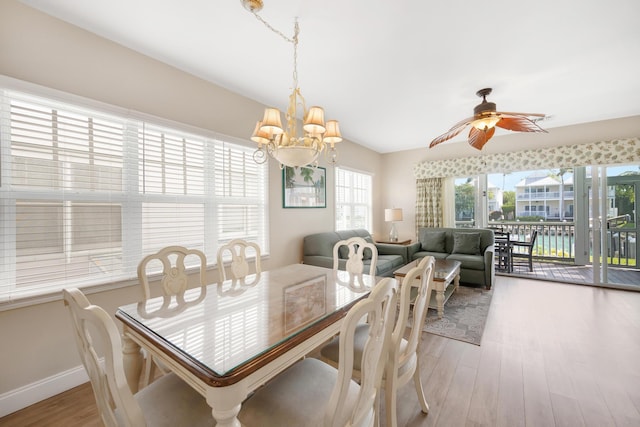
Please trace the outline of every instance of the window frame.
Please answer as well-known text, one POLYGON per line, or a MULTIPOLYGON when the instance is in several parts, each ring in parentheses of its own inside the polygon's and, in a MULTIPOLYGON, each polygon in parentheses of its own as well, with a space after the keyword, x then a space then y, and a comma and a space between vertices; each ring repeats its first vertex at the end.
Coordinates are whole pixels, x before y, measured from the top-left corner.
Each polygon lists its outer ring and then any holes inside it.
POLYGON ((373 232, 373 188, 374 174, 364 171, 354 169, 342 166, 336 166, 334 169, 334 202, 335 206, 334 217, 334 227, 335 231, 355 229, 365 229, 371 233, 373 232), (364 208, 366 212, 365 226, 358 225, 353 218, 349 221, 345 228, 341 228, 341 221, 346 221, 339 218, 342 207, 347 207, 353 212, 357 208, 364 208), (364 198, 368 199, 363 202, 355 200, 359 199, 353 195, 355 190, 352 179, 360 176, 369 180, 369 188, 363 190, 368 192, 364 198), (342 192, 340 174, 343 173, 348 174, 352 184, 343 187, 350 192, 350 196, 344 196, 345 200, 340 200, 342 192))

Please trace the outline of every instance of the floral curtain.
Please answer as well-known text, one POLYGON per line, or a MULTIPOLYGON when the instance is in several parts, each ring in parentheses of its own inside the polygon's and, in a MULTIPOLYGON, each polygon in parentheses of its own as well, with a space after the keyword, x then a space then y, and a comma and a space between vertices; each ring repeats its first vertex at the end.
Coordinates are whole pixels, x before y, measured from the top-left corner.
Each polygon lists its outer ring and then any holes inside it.
POLYGON ((424 179, 417 179, 416 184, 417 193, 416 200, 416 236, 420 227, 443 227, 443 207, 442 203, 443 183, 443 178, 426 178, 424 179))

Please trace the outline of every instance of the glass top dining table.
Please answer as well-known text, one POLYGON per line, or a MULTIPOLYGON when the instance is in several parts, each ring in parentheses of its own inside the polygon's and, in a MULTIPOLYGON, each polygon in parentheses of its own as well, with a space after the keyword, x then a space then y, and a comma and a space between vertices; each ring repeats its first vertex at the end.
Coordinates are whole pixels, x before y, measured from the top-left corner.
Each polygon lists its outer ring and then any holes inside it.
POLYGON ((180 376, 205 397, 219 426, 240 426, 237 416, 243 400, 254 390, 339 332, 341 321, 351 306, 368 294, 376 281, 375 277, 302 264, 293 264, 239 280, 190 289, 178 297, 159 297, 119 307, 115 315, 123 324, 123 351, 125 370, 130 387, 136 391, 142 364, 141 347, 148 351, 166 367, 180 376))

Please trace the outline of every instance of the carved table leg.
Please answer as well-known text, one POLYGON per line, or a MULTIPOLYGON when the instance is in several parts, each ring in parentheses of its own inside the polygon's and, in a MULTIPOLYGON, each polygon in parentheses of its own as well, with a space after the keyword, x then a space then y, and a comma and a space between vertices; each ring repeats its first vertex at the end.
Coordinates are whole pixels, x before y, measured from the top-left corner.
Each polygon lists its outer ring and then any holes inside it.
POLYGON ((238 405, 228 410, 219 410, 215 408, 212 410, 212 414, 216 422, 216 427, 241 427, 241 424, 238 419, 237 416, 241 408, 240 403, 238 405))
POLYGON ((444 294, 444 290, 438 289, 437 288, 436 295, 437 311, 439 319, 440 318, 442 318, 444 313, 444 298, 445 300, 444 294))
POLYGON ((247 397, 248 393, 245 381, 241 381, 232 385, 225 387, 214 388, 209 388, 207 392, 207 402, 212 408, 212 414, 216 422, 216 427, 241 427, 241 424, 237 417, 240 411, 242 401, 247 397))
POLYGON ((123 338, 123 364, 127 381, 132 393, 137 393, 139 386, 140 376, 142 369, 142 365, 143 357, 140 346, 124 333, 123 338))

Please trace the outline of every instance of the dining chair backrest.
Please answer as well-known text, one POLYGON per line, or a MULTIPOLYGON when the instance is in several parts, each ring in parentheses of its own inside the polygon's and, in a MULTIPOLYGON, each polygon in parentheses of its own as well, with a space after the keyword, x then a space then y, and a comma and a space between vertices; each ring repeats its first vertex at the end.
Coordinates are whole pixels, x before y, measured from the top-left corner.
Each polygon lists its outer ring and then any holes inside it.
POLYGON ((393 333, 390 361, 395 361, 400 367, 406 359, 416 354, 422 333, 422 326, 425 321, 430 297, 433 289, 433 277, 435 265, 435 258, 431 256, 425 256, 420 261, 417 266, 410 270, 403 279, 399 298, 400 302, 399 313, 393 333), (411 314, 412 318, 412 327, 406 345, 400 346, 411 314))
POLYGON ((360 237, 352 237, 348 239, 339 241, 333 246, 333 269, 336 270, 339 268, 340 259, 346 258, 346 271, 355 274, 360 274, 365 273, 363 260, 370 257, 369 275, 376 276, 376 270, 378 254, 377 247, 372 243, 367 241, 360 237))
POLYGON ((366 425, 366 421, 372 419, 373 410, 376 397, 380 391, 382 377, 388 355, 397 303, 396 281, 390 278, 385 278, 376 284, 367 298, 356 303, 349 311, 343 322, 339 336, 339 361, 337 380, 328 403, 325 418, 325 425, 332 426, 344 426, 343 420, 351 420, 347 425, 352 426, 366 425), (368 335, 364 344, 361 360, 361 378, 358 396, 353 407, 347 404, 353 400, 348 398, 354 364, 354 344, 357 326, 362 323, 365 318, 369 324, 368 335))
POLYGON ((146 256, 138 265, 137 275, 143 289, 144 299, 148 299, 152 297, 151 288, 149 282, 149 277, 158 272, 161 266, 161 288, 163 296, 171 296, 185 293, 188 284, 187 264, 186 259, 193 259, 199 264, 199 286, 206 286, 206 266, 207 262, 206 257, 202 251, 195 249, 190 249, 180 246, 168 246, 153 254, 146 256))
POLYGON ((130 426, 146 426, 142 410, 130 390, 125 376, 122 355, 122 346, 118 329, 112 319, 101 307, 91 304, 80 290, 74 288, 63 290, 64 305, 69 309, 74 329, 75 340, 85 369, 90 379, 100 416, 106 427, 117 426, 123 417, 130 426), (94 345, 99 342, 103 349, 104 359, 104 366, 100 363, 99 354, 94 345), (120 419, 116 414, 116 407, 119 411, 120 419))
POLYGON ((241 279, 246 277, 250 272, 250 265, 249 260, 252 253, 255 258, 255 262, 254 269, 256 274, 261 274, 261 253, 259 245, 253 242, 249 242, 241 239, 234 239, 219 248, 217 255, 217 259, 219 274, 219 279, 221 283, 227 280, 227 276, 224 265, 225 257, 228 253, 230 257, 230 264, 229 268, 230 274, 230 279, 241 279))

